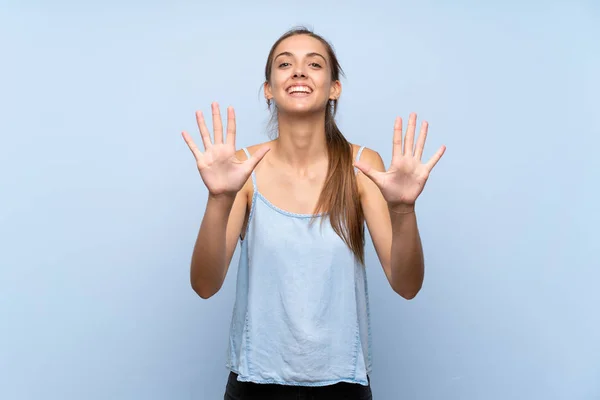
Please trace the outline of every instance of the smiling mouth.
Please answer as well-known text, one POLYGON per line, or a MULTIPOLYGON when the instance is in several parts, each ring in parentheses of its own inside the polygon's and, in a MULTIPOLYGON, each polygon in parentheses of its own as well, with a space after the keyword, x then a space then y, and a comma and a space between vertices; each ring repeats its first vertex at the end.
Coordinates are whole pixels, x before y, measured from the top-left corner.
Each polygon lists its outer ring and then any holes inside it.
POLYGON ((298 85, 296 86, 292 86, 288 88, 287 93, 293 96, 306 96, 312 93, 312 89, 307 86, 302 86, 298 85))

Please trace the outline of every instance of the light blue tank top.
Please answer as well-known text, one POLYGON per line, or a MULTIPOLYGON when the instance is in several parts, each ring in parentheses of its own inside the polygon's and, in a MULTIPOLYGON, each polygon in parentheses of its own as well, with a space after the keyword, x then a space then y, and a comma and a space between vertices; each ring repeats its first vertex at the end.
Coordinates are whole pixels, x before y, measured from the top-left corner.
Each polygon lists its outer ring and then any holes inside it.
MULTIPOLYGON (((365 268, 331 227, 326 213, 319 215, 316 221, 309 225, 312 215, 292 213, 281 209, 269 202, 260 192, 253 171, 252 180, 254 189, 249 219, 241 246, 237 277, 236 296, 231 323, 226 367, 238 374, 238 380, 260 383, 274 383, 287 385, 322 386, 342 382, 368 384, 367 376, 371 371, 371 340, 369 302, 365 268)), ((363 148, 357 154, 358 159, 363 148)))

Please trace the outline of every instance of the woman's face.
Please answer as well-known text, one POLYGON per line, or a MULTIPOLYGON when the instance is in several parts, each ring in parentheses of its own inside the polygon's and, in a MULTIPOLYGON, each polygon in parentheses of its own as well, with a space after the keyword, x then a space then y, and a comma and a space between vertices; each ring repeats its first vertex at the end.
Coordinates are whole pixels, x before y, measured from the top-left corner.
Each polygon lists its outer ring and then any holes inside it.
POLYGON ((312 113, 324 110, 329 100, 338 98, 341 91, 341 85, 339 81, 331 82, 331 68, 325 45, 317 39, 307 35, 296 35, 285 39, 275 49, 270 79, 265 85, 265 98, 274 100, 280 113, 312 113))

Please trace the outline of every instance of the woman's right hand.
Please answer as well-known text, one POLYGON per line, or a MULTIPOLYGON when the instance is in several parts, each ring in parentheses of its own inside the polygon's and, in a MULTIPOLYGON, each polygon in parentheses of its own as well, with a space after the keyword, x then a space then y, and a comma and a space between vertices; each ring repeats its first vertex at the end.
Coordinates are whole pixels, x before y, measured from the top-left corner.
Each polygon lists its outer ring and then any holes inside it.
POLYGON ((196 111, 196 117, 205 151, 202 153, 195 144, 187 132, 182 132, 182 136, 195 157, 198 169, 210 195, 215 197, 226 196, 234 197, 243 186, 256 166, 270 149, 266 145, 258 149, 248 160, 240 161, 235 157, 236 152, 235 143, 236 130, 234 109, 230 106, 227 110, 227 128, 226 141, 223 140, 223 129, 219 107, 217 103, 211 104, 214 134, 214 143, 211 142, 210 133, 207 128, 202 112, 196 111))

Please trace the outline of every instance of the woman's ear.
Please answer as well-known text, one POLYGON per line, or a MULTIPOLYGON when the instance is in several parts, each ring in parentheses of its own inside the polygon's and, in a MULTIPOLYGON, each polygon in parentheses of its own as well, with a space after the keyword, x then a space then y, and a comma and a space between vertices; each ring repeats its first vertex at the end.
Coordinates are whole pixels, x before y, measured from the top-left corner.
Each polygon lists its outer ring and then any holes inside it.
POLYGON ((270 85, 268 81, 265 81, 264 85, 264 94, 265 98, 267 101, 273 98, 270 85))
POLYGON ((342 90, 342 86, 340 81, 338 80, 337 80, 332 83, 330 91, 330 97, 329 95, 330 100, 337 100, 340 98, 342 90))

